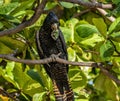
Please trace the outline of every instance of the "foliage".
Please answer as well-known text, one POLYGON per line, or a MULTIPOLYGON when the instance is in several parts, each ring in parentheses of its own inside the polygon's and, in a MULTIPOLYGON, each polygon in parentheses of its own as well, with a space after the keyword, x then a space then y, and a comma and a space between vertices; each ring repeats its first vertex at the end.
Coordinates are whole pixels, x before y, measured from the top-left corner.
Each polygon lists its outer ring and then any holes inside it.
MULTIPOLYGON (((112 68, 108 68, 109 72, 116 77, 120 77, 120 36, 120 21, 119 12, 120 0, 98 0, 103 3, 108 3, 110 2, 119 6, 112 11, 109 10, 109 14, 115 16, 116 20, 113 22, 108 21, 106 18, 95 12, 89 12, 77 18, 70 17, 74 15, 71 15, 86 9, 80 5, 64 2, 59 3, 55 0, 48 0, 45 10, 49 10, 59 5, 63 9, 63 13, 65 13, 61 16, 60 23, 60 28, 64 35, 68 48, 67 47, 68 52, 69 60, 73 61, 90 62, 88 61, 98 62, 102 62, 107 65, 112 64, 112 68), (116 57, 114 56, 119 55, 116 57)), ((55 101, 54 97, 51 80, 47 75, 41 65, 27 65, 19 63, 8 61, 0 58, 0 87, 4 88, 8 93, 17 93, 16 97, 22 101, 50 101, 48 100, 55 101)), ((76 101, 120 101, 120 89, 118 85, 112 80, 101 72, 98 68, 92 67, 84 67, 70 66, 69 71, 69 76, 70 80, 75 96, 76 101)), ((34 24, 13 35, 3 36, 5 37, 0 37, 0 54, 12 54, 16 49, 18 52, 18 58, 29 59, 38 59, 38 55, 36 50, 35 41, 35 31, 39 29, 46 15, 47 14, 42 14, 38 21, 34 24)), ((34 13, 33 8, 34 0, 0 0, 0 31, 5 30, 10 28, 14 28, 21 23, 24 18, 29 19, 32 15, 34 13)), ((7 101, 11 98, 7 98, 0 94, 0 99, 8 99, 4 101, 7 101)))

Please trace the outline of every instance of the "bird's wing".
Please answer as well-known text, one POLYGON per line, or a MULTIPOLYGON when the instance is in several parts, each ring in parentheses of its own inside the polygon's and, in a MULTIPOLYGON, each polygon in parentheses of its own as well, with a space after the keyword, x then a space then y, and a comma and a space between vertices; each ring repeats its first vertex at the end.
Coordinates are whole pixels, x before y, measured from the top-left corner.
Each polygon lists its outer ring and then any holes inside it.
POLYGON ((36 33, 36 38, 35 36, 36 42, 38 53, 40 57, 40 58, 44 58, 45 57, 43 51, 41 47, 40 38, 40 32, 38 30, 36 33))
POLYGON ((66 43, 65 42, 64 37, 60 29, 60 38, 62 45, 64 51, 66 56, 66 60, 68 60, 68 56, 66 43))

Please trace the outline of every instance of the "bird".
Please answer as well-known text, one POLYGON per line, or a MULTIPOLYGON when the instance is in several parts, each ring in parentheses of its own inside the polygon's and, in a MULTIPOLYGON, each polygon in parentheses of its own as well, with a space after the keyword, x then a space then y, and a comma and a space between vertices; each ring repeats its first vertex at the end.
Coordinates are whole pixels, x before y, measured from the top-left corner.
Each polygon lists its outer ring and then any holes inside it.
MULTIPOLYGON (((58 55, 59 53, 59 58, 61 58, 67 60, 68 60, 67 46, 66 45, 64 37, 61 30, 60 29, 60 25, 59 20, 55 13, 51 11, 51 12, 48 13, 42 25, 38 31, 37 31, 35 39, 36 41, 37 50, 40 58, 41 59, 47 58, 51 56, 58 55)), ((54 62, 50 62, 52 63, 45 64, 43 65, 47 74, 48 74, 52 81, 54 93, 56 101, 74 101, 74 96, 73 91, 70 84, 68 74, 68 69, 69 69, 68 65, 62 63, 54 62)))

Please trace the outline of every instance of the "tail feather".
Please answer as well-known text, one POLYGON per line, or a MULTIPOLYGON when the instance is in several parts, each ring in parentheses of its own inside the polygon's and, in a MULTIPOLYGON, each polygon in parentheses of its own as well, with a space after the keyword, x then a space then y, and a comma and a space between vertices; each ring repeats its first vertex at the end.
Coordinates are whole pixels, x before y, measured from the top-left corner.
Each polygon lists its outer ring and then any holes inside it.
MULTIPOLYGON (((56 81, 55 80, 53 80, 53 89, 54 89, 54 95, 55 95, 56 101, 74 101, 74 95, 73 95, 73 92, 72 89, 71 90, 70 83, 69 82, 67 88, 64 86, 63 85, 60 85, 60 84, 63 84, 59 82, 59 84, 56 84, 56 81), (59 85, 59 86, 58 85, 59 85), (69 89, 68 89, 69 88, 69 89)), ((57 83, 58 83, 58 82, 57 83)))
POLYGON ((57 63, 53 64, 51 66, 52 69, 51 70, 51 77, 53 84, 54 93, 56 100, 57 101, 74 101, 74 98, 72 89, 70 85, 67 73, 67 70, 64 64, 60 64, 57 63))

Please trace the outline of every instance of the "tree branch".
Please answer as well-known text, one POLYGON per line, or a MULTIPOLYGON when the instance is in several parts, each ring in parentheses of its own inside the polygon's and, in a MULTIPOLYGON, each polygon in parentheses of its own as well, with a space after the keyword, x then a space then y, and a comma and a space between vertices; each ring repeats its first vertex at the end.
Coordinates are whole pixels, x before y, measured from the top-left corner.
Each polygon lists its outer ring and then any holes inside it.
POLYGON ((104 74, 110 78, 119 85, 120 85, 120 80, 112 75, 109 71, 104 68, 104 64, 103 63, 89 62, 77 62, 69 61, 59 58, 58 55, 55 55, 54 59, 52 56, 48 58, 39 60, 32 60, 20 59, 16 58, 11 55, 4 54, 0 54, 0 58, 13 61, 26 64, 30 65, 41 64, 47 64, 51 62, 58 62, 64 64, 72 65, 77 66, 85 66, 92 67, 96 67, 100 68, 100 69, 104 74))
MULTIPOLYGON (((116 19, 112 16, 109 17, 105 15, 109 14, 103 9, 105 8, 101 8, 97 7, 95 9, 103 16, 107 18, 109 21, 114 22, 115 20, 116 19)), ((93 3, 99 3, 95 0, 89 0, 93 3)))
MULTIPOLYGON (((42 0, 41 4, 38 3, 40 2, 37 2, 38 4, 35 10, 35 12, 33 16, 28 20, 22 23, 14 28, 9 28, 11 29, 5 30, 0 32, 0 37, 3 36, 7 35, 14 34, 31 25, 37 21, 43 11, 44 8, 46 4, 47 0, 42 0)), ((107 9, 111 9, 112 7, 112 5, 110 4, 103 4, 96 2, 93 3, 89 2, 85 2, 81 0, 67 0, 64 2, 70 2, 76 4, 82 5, 90 8, 96 8, 97 7, 107 9)), ((61 1, 65 1, 63 0, 58 0, 61 1)))
POLYGON ((107 19, 112 22, 116 21, 115 20, 115 18, 113 16, 107 17, 106 15, 108 14, 105 10, 100 8, 96 8, 100 14, 101 13, 104 17, 105 15, 107 19))
POLYGON ((78 66, 82 66, 95 67, 99 67, 103 73, 114 81, 118 84, 120 85, 120 80, 115 77, 111 74, 108 72, 110 71, 108 71, 104 68, 102 63, 90 62, 74 62, 65 60, 60 58, 56 55, 55 55, 54 59, 53 57, 45 58, 47 59, 36 60, 32 60, 20 59, 16 58, 11 55, 4 54, 0 54, 0 58, 9 60, 17 62, 26 64, 30 65, 41 64, 47 64, 51 62, 57 62, 70 65, 78 66))
POLYGON ((54 60, 53 57, 51 57, 39 60, 35 60, 21 59, 16 58, 11 55, 4 54, 0 54, 0 58, 8 60, 17 62, 22 63, 29 65, 42 64, 46 64, 52 62, 57 62, 65 64, 73 65, 78 66, 83 66, 96 67, 102 63, 88 62, 75 62, 69 61, 62 59, 55 55, 55 56, 54 60))
POLYGON ((91 11, 91 9, 87 9, 82 11, 81 11, 78 13, 73 15, 73 17, 79 17, 84 14, 91 11))
POLYGON ((104 4, 96 2, 92 3, 93 2, 84 2, 84 0, 60 0, 58 1, 68 2, 81 5, 85 6, 89 8, 97 8, 95 7, 106 9, 112 9, 112 7, 113 9, 112 4, 104 4))
POLYGON ((101 66, 99 66, 99 67, 103 74, 110 78, 111 79, 117 84, 120 85, 120 80, 114 76, 107 70, 101 66))
POLYGON ((11 28, 7 30, 1 31, 0 33, 0 37, 3 36, 12 34, 16 33, 20 31, 26 27, 30 26, 31 25, 37 21, 43 11, 44 8, 46 4, 47 0, 42 0, 41 4, 38 4, 35 10, 35 12, 33 16, 28 20, 22 23, 15 28, 11 28))

